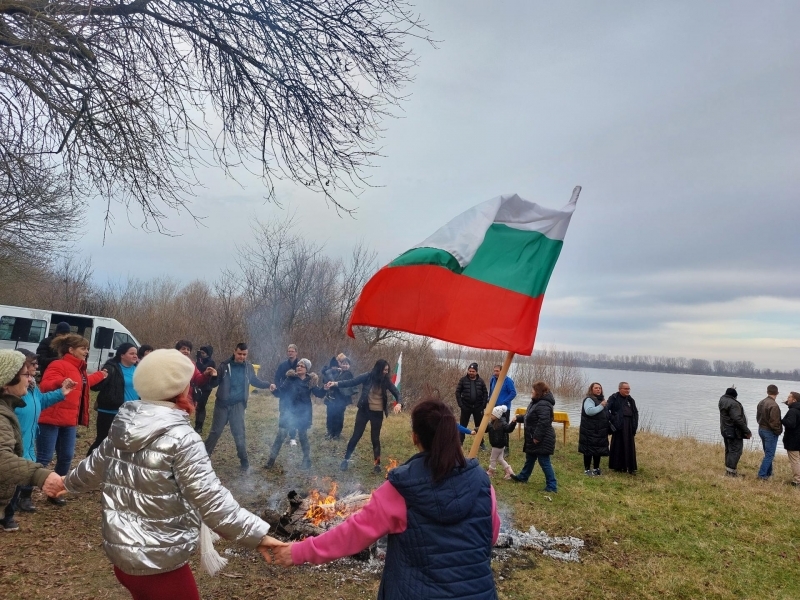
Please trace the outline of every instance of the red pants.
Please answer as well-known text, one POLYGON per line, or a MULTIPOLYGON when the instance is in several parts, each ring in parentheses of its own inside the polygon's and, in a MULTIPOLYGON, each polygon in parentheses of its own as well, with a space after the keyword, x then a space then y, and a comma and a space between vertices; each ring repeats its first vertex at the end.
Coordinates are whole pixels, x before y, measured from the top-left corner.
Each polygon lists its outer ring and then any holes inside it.
POLYGON ((143 576, 135 576, 126 574, 115 566, 114 572, 117 579, 130 593, 134 600, 201 600, 194 577, 188 563, 181 568, 168 572, 143 576))

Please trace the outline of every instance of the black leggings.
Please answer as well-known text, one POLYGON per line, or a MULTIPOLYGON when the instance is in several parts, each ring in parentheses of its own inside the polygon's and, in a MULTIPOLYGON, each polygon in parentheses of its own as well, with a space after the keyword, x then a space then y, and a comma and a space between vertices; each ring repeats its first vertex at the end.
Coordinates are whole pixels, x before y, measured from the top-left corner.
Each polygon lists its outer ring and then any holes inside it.
POLYGON ((589 470, 592 462, 593 462, 593 469, 599 469, 601 457, 600 455, 596 455, 584 454, 584 464, 585 470, 589 470))
POLYGON ((367 405, 358 408, 355 420, 354 430, 347 447, 345 459, 349 460, 357 444, 361 438, 366 428, 367 423, 370 423, 371 429, 371 438, 373 449, 374 458, 377 464, 381 456, 380 433, 384 416, 383 411, 374 411, 369 409, 367 405))
POLYGON ((97 431, 95 440, 89 448, 87 452, 87 456, 91 454, 95 449, 101 445, 108 435, 112 423, 117 413, 112 414, 98 411, 97 415, 96 426, 97 431))

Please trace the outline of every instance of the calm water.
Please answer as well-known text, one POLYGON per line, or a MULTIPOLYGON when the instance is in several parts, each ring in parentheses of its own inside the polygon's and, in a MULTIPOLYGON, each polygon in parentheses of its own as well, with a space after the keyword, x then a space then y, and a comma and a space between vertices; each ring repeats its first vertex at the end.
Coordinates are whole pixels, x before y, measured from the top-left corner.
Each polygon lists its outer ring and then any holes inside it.
MULTIPOLYGON (((596 381, 602 384, 606 398, 616 391, 620 381, 628 381, 631 386, 631 395, 635 400, 640 412, 640 423, 654 431, 671 436, 689 435, 703 441, 720 443, 718 400, 730 385, 735 385, 738 393, 738 399, 744 407, 749 426, 758 440, 755 418, 756 406, 766 395, 766 386, 773 382, 779 389, 778 403, 784 415, 787 407, 782 403, 790 391, 800 391, 800 382, 758 379, 730 378, 713 376, 624 371, 583 368, 588 383, 596 381)), ((566 411, 570 416, 571 426, 578 427, 580 420, 582 398, 565 398, 557 397, 556 410, 566 411)), ((529 393, 520 393, 513 403, 513 407, 526 407, 529 401, 529 393)), ((561 427, 555 426, 559 435, 561 427)))

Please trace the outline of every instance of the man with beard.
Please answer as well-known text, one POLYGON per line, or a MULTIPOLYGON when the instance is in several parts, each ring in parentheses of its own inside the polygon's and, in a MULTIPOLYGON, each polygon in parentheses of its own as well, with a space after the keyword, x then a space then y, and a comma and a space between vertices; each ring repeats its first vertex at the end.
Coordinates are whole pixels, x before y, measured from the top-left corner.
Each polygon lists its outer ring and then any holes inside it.
MULTIPOLYGON (((458 405, 460 409, 460 424, 465 427, 467 426, 471 417, 473 418, 475 430, 479 428, 485 408, 488 402, 488 392, 486 384, 478 374, 478 363, 474 362, 469 365, 466 376, 462 377, 457 386, 455 394, 458 405)), ((464 433, 460 433, 460 438, 463 444, 464 437, 464 433)), ((485 444, 481 440, 481 449, 485 449, 485 444)))

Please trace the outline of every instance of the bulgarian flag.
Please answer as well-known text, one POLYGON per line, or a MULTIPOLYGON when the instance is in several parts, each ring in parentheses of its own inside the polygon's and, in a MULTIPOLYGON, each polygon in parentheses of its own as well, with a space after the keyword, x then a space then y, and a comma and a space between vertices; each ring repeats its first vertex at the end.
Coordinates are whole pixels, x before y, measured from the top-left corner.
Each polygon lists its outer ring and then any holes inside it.
POLYGON ((395 368, 395 372, 391 379, 392 382, 400 392, 401 381, 402 363, 402 351, 400 354, 395 368))
POLYGON ((500 196, 473 207, 456 217, 425 240, 380 269, 365 285, 355 306, 348 325, 348 335, 353 336, 352 326, 370 326, 413 333, 471 347, 509 351, 527 356, 532 353, 545 291, 561 250, 564 238, 581 188, 576 186, 569 204, 559 210, 551 209, 523 199, 516 194, 500 196))

